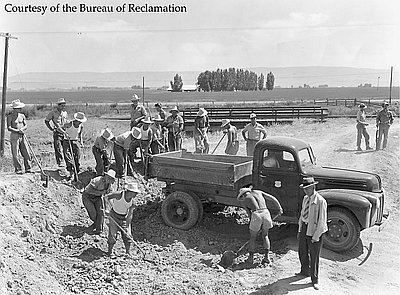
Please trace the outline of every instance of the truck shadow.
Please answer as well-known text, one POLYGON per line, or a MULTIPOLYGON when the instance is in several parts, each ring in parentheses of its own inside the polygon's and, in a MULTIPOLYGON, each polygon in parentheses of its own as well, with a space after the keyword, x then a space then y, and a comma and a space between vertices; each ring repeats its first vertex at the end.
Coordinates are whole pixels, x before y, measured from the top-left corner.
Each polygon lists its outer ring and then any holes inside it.
POLYGON ((285 277, 287 278, 282 278, 271 284, 265 285, 261 287, 257 290, 249 294, 256 295, 270 294, 279 295, 288 294, 295 291, 311 287, 312 289, 312 285, 310 282, 306 283, 302 282, 297 282, 303 279, 302 277, 297 276, 293 275, 295 276, 285 277))

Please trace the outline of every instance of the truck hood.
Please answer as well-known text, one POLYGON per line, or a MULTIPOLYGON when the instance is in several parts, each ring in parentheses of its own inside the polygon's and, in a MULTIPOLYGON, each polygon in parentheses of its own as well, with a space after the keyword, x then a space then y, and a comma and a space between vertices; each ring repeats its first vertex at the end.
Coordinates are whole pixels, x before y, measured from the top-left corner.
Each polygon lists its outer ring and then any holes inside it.
POLYGON ((310 165, 302 171, 307 175, 311 175, 319 182, 318 189, 334 189, 332 188, 350 189, 374 192, 382 192, 381 181, 380 177, 376 174, 368 172, 346 169, 331 167, 323 167, 314 165, 310 165))

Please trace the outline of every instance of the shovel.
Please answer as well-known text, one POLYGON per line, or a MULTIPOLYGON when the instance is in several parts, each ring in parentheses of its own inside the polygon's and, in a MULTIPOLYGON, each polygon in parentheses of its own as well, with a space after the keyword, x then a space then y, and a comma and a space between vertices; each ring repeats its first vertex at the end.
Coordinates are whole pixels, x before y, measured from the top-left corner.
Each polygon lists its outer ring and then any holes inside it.
POLYGON ((29 149, 35 160, 35 161, 39 167, 39 168, 41 172, 41 180, 43 180, 46 182, 42 185, 47 188, 49 182, 50 176, 45 173, 40 162, 36 156, 36 155, 34 152, 32 147, 25 134, 24 133, 24 138, 27 143, 29 149))
POLYGON ((115 224, 128 238, 139 250, 141 252, 143 261, 149 262, 155 265, 156 265, 156 261, 155 261, 154 257, 150 258, 148 258, 146 252, 141 247, 126 230, 119 225, 112 216, 108 215, 109 220, 110 220, 115 223, 115 224))
POLYGON ((219 263, 222 266, 226 268, 227 267, 231 267, 233 264, 235 258, 238 257, 240 252, 248 245, 248 241, 247 241, 235 252, 231 250, 228 250, 224 252, 219 263))
POLYGON ((225 134, 223 135, 214 149, 211 154, 215 154, 214 153, 224 138, 227 133, 223 133, 225 134))

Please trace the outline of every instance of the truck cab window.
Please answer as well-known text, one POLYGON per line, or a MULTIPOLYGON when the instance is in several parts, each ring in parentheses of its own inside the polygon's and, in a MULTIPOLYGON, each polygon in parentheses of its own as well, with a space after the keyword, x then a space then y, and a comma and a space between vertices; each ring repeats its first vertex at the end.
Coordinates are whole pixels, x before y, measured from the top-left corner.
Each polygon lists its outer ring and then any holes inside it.
POLYGON ((264 151, 263 158, 263 166, 267 168, 280 168, 280 161, 282 158, 282 151, 274 150, 268 150, 268 149, 264 151))
POLYGON ((312 156, 307 148, 306 148, 299 151, 298 154, 300 161, 301 166, 304 167, 308 166, 313 164, 313 156, 312 156))

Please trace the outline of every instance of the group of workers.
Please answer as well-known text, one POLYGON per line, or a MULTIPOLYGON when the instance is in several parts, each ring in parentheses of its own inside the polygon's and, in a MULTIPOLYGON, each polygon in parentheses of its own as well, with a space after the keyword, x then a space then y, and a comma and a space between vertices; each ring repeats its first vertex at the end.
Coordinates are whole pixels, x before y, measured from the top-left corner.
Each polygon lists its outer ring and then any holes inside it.
MULTIPOLYGON (((130 115, 131 115, 130 130, 117 136, 108 128, 103 129, 94 142, 92 150, 96 163, 96 175, 85 188, 82 193, 82 201, 93 224, 87 228, 92 234, 102 233, 106 208, 110 208, 109 216, 108 253, 112 256, 118 233, 120 230, 126 253, 130 254, 130 246, 132 239, 129 233, 134 207, 134 197, 141 192, 136 182, 126 182, 125 176, 132 172, 130 164, 137 155, 138 148, 142 159, 150 154, 180 150, 182 146, 182 134, 184 123, 177 107, 171 108, 169 117, 160 103, 156 103, 157 117, 150 118, 145 108, 138 103, 140 98, 133 94, 130 115), (117 178, 123 178, 122 189, 112 192, 111 188, 117 178), (110 149, 114 152, 115 170, 109 168, 111 164, 109 153, 110 149)), ((322 245, 322 238, 327 229, 327 205, 325 200, 315 189, 316 181, 311 177, 305 177, 300 187, 304 189, 305 195, 303 200, 298 229, 300 269, 299 276, 310 276, 315 289, 319 289, 318 280, 319 257, 322 245)), ((60 98, 55 109, 46 116, 45 124, 53 133, 54 152, 58 167, 62 169, 64 160, 70 179, 76 178, 80 168, 79 159, 83 142, 82 134, 83 124, 88 120, 83 112, 74 113, 72 121, 68 120, 65 99, 60 98)), ((253 263, 257 234, 261 231, 265 252, 263 262, 269 263, 270 242, 268 236, 269 229, 273 226, 272 220, 282 213, 282 208, 276 198, 250 186, 239 190, 238 198, 250 218, 249 230, 250 234, 248 262, 253 263), (273 202, 280 213, 272 217, 266 205, 267 201, 273 202)), ((31 157, 29 151, 29 144, 24 133, 27 127, 26 119, 21 110, 25 105, 19 100, 14 100, 11 105, 12 111, 7 118, 7 126, 9 130, 13 163, 17 174, 23 174, 22 165, 18 158, 18 152, 22 154, 26 174, 31 172, 31 157)), ((207 112, 204 108, 200 108, 194 121, 194 131, 195 153, 209 153, 210 144, 207 133, 210 127, 210 121, 207 112)), ((242 130, 242 135, 246 143, 246 152, 248 156, 253 156, 255 144, 267 136, 266 130, 257 120, 257 115, 253 113, 249 115, 251 121, 242 130)), ((380 149, 383 137, 383 149, 386 148, 389 128, 394 119, 393 114, 388 108, 386 101, 377 115, 376 124, 378 130, 376 150, 380 149)), ((237 155, 239 147, 237 129, 229 119, 223 119, 220 126, 227 138, 225 153, 229 155, 237 155)), ((366 130, 365 104, 361 103, 357 115, 357 148, 361 151, 361 139, 364 135, 367 150, 371 149, 368 132, 366 130)))

